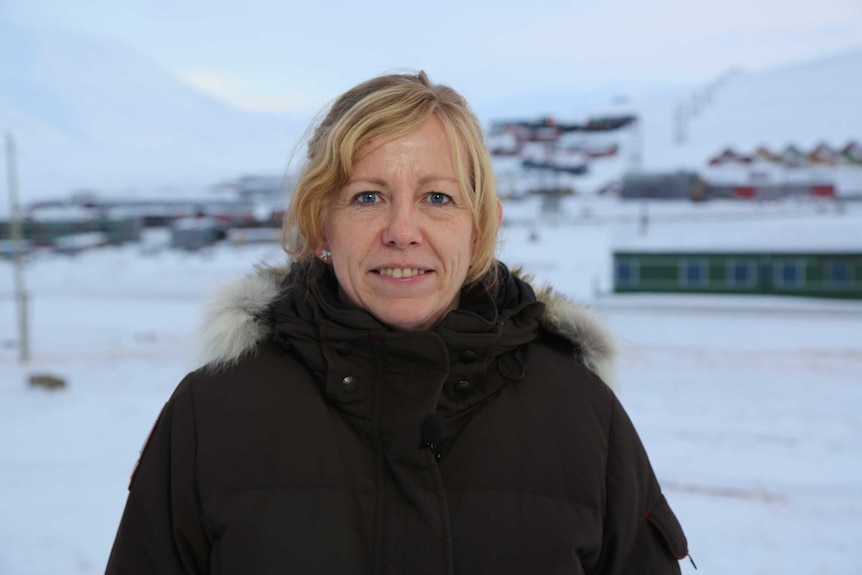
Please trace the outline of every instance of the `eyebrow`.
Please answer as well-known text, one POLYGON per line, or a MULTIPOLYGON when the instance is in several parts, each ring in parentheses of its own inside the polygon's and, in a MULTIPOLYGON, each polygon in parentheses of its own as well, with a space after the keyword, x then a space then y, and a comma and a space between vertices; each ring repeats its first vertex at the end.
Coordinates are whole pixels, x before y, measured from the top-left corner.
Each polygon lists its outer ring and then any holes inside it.
MULTIPOLYGON (((346 185, 361 183, 371 184, 376 186, 385 187, 388 185, 386 181, 379 178, 357 178, 355 179, 351 179, 347 181, 346 185)), ((436 176, 425 176, 419 180, 418 184, 421 186, 434 182, 449 182, 457 184, 461 183, 455 178, 451 178, 436 176)))

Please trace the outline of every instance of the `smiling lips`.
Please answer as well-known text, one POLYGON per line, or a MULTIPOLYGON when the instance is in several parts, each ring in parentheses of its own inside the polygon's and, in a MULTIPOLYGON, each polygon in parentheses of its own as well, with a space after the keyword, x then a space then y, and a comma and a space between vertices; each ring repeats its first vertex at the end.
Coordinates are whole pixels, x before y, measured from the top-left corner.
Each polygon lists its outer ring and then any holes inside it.
POLYGON ((426 269, 410 268, 393 268, 382 268, 374 270, 381 275, 392 277, 397 279, 402 278, 410 278, 418 275, 422 275, 426 273, 426 269))

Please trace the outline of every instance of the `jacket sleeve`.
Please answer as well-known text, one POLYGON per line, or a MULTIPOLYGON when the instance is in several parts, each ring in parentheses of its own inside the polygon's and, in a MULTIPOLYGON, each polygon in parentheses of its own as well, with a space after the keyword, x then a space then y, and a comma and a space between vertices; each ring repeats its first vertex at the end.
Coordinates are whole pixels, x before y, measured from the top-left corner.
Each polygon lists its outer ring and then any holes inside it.
POLYGON ((191 574, 202 575, 208 572, 209 544, 204 530, 195 477, 195 427, 190 387, 183 382, 163 409, 145 445, 130 484, 127 502, 106 568, 106 575, 139 575, 147 574, 170 575, 191 574))
POLYGON ((662 493, 643 446, 629 418, 615 397, 609 430, 606 478, 606 501, 603 546, 594 573, 604 575, 660 575, 680 573, 679 561, 688 555, 686 538, 679 523, 662 493))

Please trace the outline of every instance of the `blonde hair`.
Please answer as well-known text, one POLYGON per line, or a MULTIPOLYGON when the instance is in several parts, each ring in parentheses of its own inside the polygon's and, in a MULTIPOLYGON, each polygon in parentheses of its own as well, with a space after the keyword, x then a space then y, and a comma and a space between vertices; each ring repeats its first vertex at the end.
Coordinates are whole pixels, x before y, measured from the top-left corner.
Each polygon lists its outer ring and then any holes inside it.
POLYGON ((426 74, 421 71, 417 74, 396 74, 380 76, 357 85, 340 96, 314 131, 308 143, 307 161, 297 180, 283 226, 283 248, 296 259, 312 257, 318 241, 323 235, 323 223, 327 209, 334 197, 348 181, 360 147, 375 138, 382 138, 384 142, 400 137, 420 127, 435 113, 442 123, 449 140, 462 192, 470 208, 476 233, 475 256, 465 282, 470 285, 483 277, 494 266, 499 222, 499 207, 494 185, 491 161, 480 123, 463 97, 450 87, 431 83, 426 74))

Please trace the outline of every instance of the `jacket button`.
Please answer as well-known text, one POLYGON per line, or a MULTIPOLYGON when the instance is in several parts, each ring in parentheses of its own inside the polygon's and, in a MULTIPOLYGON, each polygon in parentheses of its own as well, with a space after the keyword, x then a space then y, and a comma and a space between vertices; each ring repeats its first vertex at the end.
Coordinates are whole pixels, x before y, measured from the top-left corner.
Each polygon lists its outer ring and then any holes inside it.
POLYGON ((342 379, 341 384, 342 388, 345 393, 354 393, 358 388, 359 382, 355 377, 351 376, 347 376, 342 379))
POLYGON ((352 345, 345 341, 340 341, 335 345, 335 349, 338 354, 344 356, 349 355, 352 351, 352 345))
POLYGON ((462 362, 466 363, 470 363, 476 360, 477 356, 476 352, 469 350, 465 350, 460 354, 460 358, 462 362))
POLYGON ((470 381, 466 380, 460 380, 455 384, 454 389, 457 394, 462 395, 466 395, 472 392, 474 386, 470 381))

